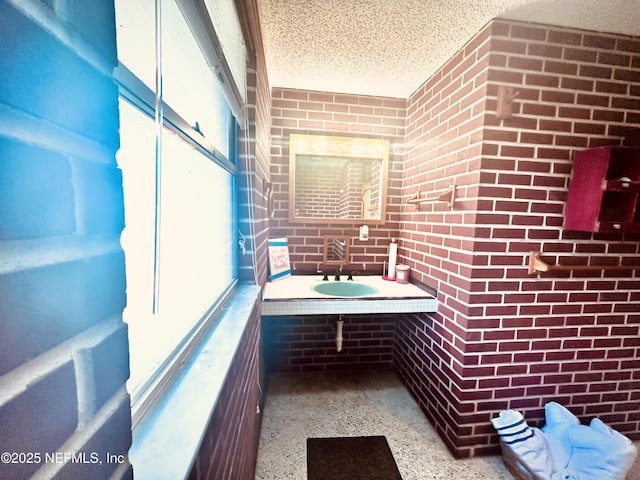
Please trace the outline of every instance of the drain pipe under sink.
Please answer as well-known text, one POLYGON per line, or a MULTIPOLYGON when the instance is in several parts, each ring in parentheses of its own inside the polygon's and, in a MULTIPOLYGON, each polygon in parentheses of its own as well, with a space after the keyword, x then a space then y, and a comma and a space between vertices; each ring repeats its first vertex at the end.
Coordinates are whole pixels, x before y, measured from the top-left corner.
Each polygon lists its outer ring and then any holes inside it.
POLYGON ((342 315, 339 315, 339 319, 337 320, 336 329, 336 349, 339 353, 342 349, 343 336, 342 335, 343 325, 344 321, 342 319, 342 315))

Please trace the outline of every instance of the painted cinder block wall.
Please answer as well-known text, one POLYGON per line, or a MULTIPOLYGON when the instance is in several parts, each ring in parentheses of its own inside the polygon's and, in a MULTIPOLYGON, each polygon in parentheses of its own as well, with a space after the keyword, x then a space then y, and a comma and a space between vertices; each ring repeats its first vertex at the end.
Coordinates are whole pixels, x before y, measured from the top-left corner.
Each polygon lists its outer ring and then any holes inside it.
POLYGON ((4 1, 0 4, 0 188, 0 451, 20 454, 14 463, 0 462, 0 478, 28 478, 36 472, 43 478, 70 479, 123 479, 133 477, 127 454, 131 439, 130 401, 124 384, 129 375, 127 329, 120 316, 125 305, 125 267, 119 238, 123 225, 122 179, 115 160, 118 147, 118 92, 110 74, 116 63, 115 22, 112 4, 96 1, 89 10, 79 3, 54 2, 57 9, 49 8, 45 2, 21 2, 21 11, 4 1), (106 461, 107 452, 114 456, 112 464, 106 461), (69 461, 72 454, 77 455, 76 462, 69 461))
MULTIPOLYGON (((124 383, 129 375, 127 332, 120 316, 125 304, 124 256, 118 240, 123 226, 122 180, 114 158, 118 147, 118 93, 110 75, 116 63, 115 22, 112 2, 98 2, 68 9, 65 2, 56 3, 58 11, 36 2, 24 2, 24 13, 4 2, 0 6, 0 71, 7 72, 0 87, 0 251, 2 260, 0 274, 0 398, 1 452, 41 453, 41 462, 0 465, 0 478, 28 478, 37 471, 48 478, 73 479, 132 478, 132 469, 126 456, 131 440, 130 405, 124 383), (103 465, 57 461, 43 466, 45 452, 73 452, 98 453, 103 465), (123 461, 105 465, 106 452, 123 461)), ((189 478, 252 478, 258 442, 261 363, 259 344, 259 309, 255 307, 189 478)), ((239 229, 248 234, 249 253, 256 251, 258 283, 266 279, 266 242, 268 221, 262 183, 269 175, 269 91, 260 45, 249 70, 250 86, 249 123, 241 134, 239 229), (253 207, 256 228, 249 228, 248 209, 253 207)), ((246 0, 243 22, 258 24, 254 2, 246 0)), ((243 264, 240 269, 240 279, 254 281, 253 268, 243 264)))
POLYGON ((420 280, 437 288, 440 307, 437 314, 408 316, 399 325, 395 360, 399 372, 451 450, 460 457, 497 451, 497 438, 488 420, 503 408, 521 409, 532 424, 541 424, 544 403, 555 399, 586 421, 596 415, 633 439, 640 439, 640 281, 637 271, 527 274, 529 250, 540 250, 550 263, 619 263, 640 265, 640 239, 637 235, 581 233, 563 230, 562 221, 574 150, 607 144, 619 145, 630 129, 640 127, 640 39, 494 20, 410 97, 408 108, 403 197, 407 198, 417 189, 428 191, 457 183, 459 196, 453 211, 443 206, 403 207, 401 214, 400 256, 415 269, 420 280), (495 116, 498 85, 512 86, 518 91, 513 118, 500 121, 495 116))

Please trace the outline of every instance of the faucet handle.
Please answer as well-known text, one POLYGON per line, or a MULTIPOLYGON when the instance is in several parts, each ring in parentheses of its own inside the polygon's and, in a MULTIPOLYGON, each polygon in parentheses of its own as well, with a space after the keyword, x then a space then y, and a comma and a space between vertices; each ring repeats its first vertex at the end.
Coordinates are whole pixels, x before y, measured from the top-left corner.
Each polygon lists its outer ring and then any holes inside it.
POLYGON ((346 280, 353 281, 353 275, 356 274, 362 273, 362 272, 355 270, 351 271, 350 271, 348 275, 348 279, 346 280))
POLYGON ((319 270, 317 270, 317 274, 318 273, 323 275, 323 281, 328 281, 328 275, 325 271, 319 270))

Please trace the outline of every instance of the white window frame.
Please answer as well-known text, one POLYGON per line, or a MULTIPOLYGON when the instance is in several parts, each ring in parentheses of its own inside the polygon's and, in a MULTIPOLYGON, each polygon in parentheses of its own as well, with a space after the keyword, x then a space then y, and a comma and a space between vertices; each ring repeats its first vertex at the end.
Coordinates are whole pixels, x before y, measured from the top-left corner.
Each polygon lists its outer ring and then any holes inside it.
MULTIPOLYGON (((169 129, 205 157, 233 176, 237 177, 237 168, 234 160, 237 156, 235 145, 237 125, 232 120, 229 135, 229 154, 228 158, 221 153, 193 126, 186 121, 141 80, 134 75, 125 65, 119 63, 114 73, 121 98, 150 118, 155 119, 158 130, 169 129)), ((132 423, 134 428, 172 380, 186 358, 187 358, 216 321, 225 305, 231 297, 238 281, 237 272, 237 250, 233 248, 233 259, 226 259, 233 262, 234 268, 233 279, 223 294, 212 304, 204 315, 196 321, 186 336, 178 341, 174 350, 154 372, 155 373, 136 386, 132 391, 132 423)), ((161 12, 160 0, 156 0, 156 19, 151 19, 159 29, 161 12)), ((233 245, 237 245, 237 219, 234 214, 232 224, 233 245)), ((234 183, 232 192, 233 198, 234 212, 238 210, 236 197, 237 187, 234 183)), ((237 120, 242 118, 237 116, 238 106, 230 104, 230 108, 236 108, 234 114, 237 120)), ((160 49, 159 42, 160 35, 156 35, 156 52, 160 49)), ((181 8, 185 2, 181 0, 174 0, 181 8)), ((190 23, 191 30, 197 35, 198 29, 194 29, 190 23)), ((161 79, 157 78, 156 85, 161 85, 161 79)), ((201 46, 203 41, 196 38, 201 46)), ((189 24, 189 18, 186 14, 185 18, 189 24)), ((198 52, 206 56, 207 52, 198 52)))

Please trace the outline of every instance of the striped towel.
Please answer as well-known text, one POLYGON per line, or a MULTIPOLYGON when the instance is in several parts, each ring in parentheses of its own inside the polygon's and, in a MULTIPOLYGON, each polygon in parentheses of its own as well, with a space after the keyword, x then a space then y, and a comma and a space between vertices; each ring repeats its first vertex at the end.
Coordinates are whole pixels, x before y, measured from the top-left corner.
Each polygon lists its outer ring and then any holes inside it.
POLYGON ((498 417, 491 419, 492 424, 498 433, 502 441, 514 454, 517 458, 519 463, 526 465, 527 470, 543 480, 567 480, 575 478, 568 474, 564 475, 555 467, 549 446, 544 434, 537 428, 529 427, 521 413, 513 410, 505 410, 500 412, 498 417))
POLYGON ((532 429, 528 425, 520 412, 512 410, 504 410, 500 412, 498 417, 491 419, 491 422, 504 443, 509 445, 524 441, 532 438, 534 434, 532 429))

